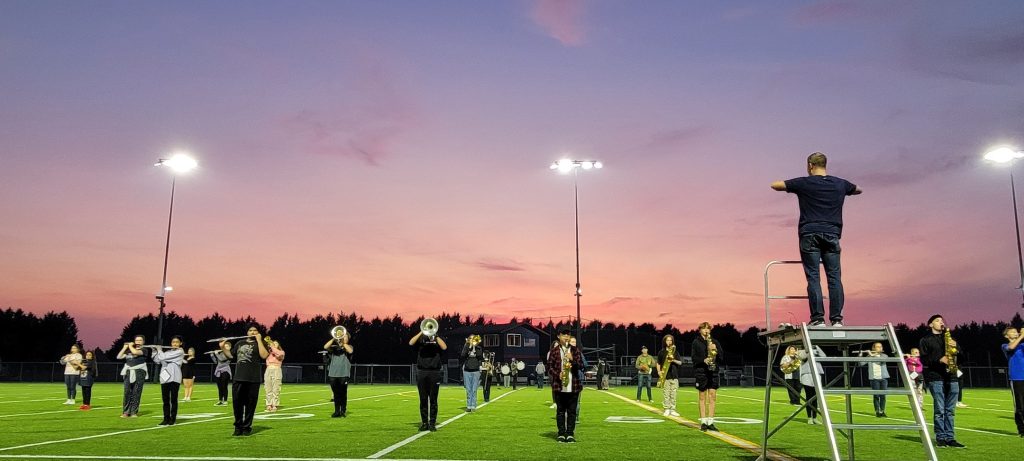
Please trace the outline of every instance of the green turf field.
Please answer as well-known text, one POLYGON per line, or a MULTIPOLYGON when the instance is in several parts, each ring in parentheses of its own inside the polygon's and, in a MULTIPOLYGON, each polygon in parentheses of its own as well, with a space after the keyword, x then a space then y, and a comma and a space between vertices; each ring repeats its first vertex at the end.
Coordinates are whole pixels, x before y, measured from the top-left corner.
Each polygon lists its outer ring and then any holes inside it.
MULTIPOLYGON (((494 388, 491 402, 474 413, 464 413, 465 393, 461 387, 442 386, 437 432, 418 433, 418 399, 415 387, 392 385, 350 385, 348 418, 331 419, 330 391, 327 385, 284 385, 280 410, 274 414, 257 413, 252 437, 232 437, 231 406, 214 406, 217 388, 209 383, 197 384, 192 403, 181 403, 177 426, 157 426, 161 418, 159 386, 147 383, 139 418, 120 419, 121 384, 97 384, 93 391, 93 410, 86 412, 64 404, 63 383, 47 384, 0 384, 0 459, 174 459, 207 460, 290 459, 301 460, 355 458, 409 459, 566 460, 588 459, 701 460, 751 460, 757 456, 743 446, 760 444, 763 388, 725 388, 720 391, 717 424, 724 434, 703 433, 689 424, 696 419, 696 392, 688 388, 679 390, 678 407, 683 418, 668 419, 660 416, 660 391, 655 389, 654 406, 634 401, 634 388, 615 388, 611 391, 584 390, 581 420, 576 431, 579 444, 557 444, 554 439, 556 432, 549 389, 523 387, 516 391, 494 388)), ((967 445, 967 449, 937 449, 941 460, 966 460, 1016 458, 1024 444, 1015 431, 1009 391, 968 389, 965 402, 971 407, 956 411, 957 439, 967 445)), ((923 451, 914 432, 861 431, 857 435, 857 460, 924 459, 923 451)), ((828 457, 823 426, 809 426, 803 417, 772 438, 771 447, 784 455, 777 459, 819 460, 828 457)), ((907 399, 890 397, 887 412, 891 420, 911 421, 907 399)), ((773 394, 773 421, 779 421, 792 411, 784 392, 777 389, 773 394)), ((869 397, 855 397, 855 408, 863 422, 876 422, 869 397)))

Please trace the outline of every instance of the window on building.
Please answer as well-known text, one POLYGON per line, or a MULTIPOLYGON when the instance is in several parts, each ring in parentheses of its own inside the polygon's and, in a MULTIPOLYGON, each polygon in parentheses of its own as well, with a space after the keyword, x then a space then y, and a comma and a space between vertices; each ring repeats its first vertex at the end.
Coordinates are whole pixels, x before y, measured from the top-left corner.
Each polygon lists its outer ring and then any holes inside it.
POLYGON ((522 347, 522 334, 506 334, 506 347, 522 347))
POLYGON ((499 347, 499 335, 495 334, 488 334, 483 336, 483 347, 499 347))

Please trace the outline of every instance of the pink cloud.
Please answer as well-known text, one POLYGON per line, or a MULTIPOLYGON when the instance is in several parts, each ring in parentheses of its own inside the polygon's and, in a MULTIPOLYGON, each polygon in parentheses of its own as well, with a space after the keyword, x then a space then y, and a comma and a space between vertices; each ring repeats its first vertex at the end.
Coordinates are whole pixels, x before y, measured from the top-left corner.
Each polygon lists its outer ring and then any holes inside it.
POLYGON ((585 43, 586 35, 582 22, 584 7, 582 0, 536 0, 530 12, 531 18, 535 23, 543 28, 548 35, 557 40, 564 46, 579 46, 585 43))

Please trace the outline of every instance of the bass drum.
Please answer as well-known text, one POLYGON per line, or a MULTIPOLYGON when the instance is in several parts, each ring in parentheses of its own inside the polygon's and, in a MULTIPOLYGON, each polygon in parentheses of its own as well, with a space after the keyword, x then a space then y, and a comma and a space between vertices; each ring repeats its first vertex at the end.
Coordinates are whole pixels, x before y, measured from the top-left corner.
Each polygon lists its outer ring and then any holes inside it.
POLYGON ((511 370, 507 364, 503 364, 500 369, 501 373, 506 375, 510 373, 511 370))
POLYGON ((521 371, 525 369, 525 363, 521 361, 518 361, 516 365, 517 370, 521 371))

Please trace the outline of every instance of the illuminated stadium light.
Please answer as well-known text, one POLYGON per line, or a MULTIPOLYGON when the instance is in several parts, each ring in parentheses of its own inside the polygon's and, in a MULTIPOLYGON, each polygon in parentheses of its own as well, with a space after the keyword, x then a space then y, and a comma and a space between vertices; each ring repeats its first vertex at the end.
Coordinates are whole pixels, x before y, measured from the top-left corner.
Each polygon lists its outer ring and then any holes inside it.
POLYGON ((1000 146, 1002 147, 995 148, 986 153, 984 156, 986 160, 998 163, 1007 163, 1020 158, 1024 157, 1024 152, 1007 146, 1000 146))

